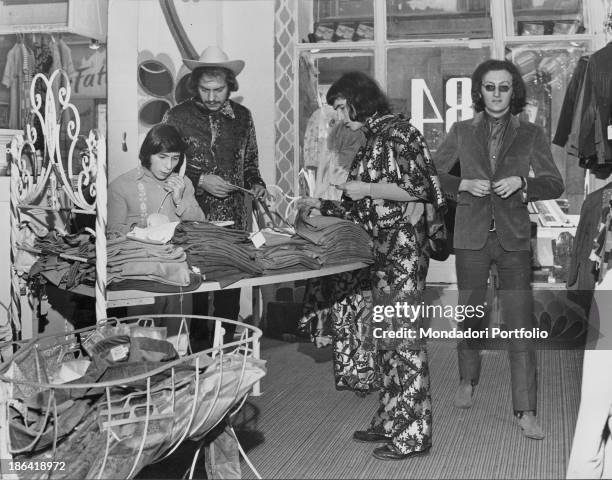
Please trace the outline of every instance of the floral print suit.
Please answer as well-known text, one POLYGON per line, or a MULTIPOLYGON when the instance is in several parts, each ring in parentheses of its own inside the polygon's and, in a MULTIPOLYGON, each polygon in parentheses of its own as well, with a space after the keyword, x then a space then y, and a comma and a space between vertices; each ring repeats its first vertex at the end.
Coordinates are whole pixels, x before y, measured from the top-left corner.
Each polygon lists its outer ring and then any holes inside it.
MULTIPOLYGON (((348 181, 396 184, 418 200, 409 202, 367 198, 354 201, 344 195, 340 202, 321 201, 321 212, 325 215, 341 216, 359 223, 372 235, 375 262, 371 269, 370 280, 374 305, 416 304, 421 302, 427 274, 430 254, 428 240, 442 225, 442 214, 445 208, 445 202, 438 177, 427 146, 421 133, 402 115, 375 115, 365 122, 367 144, 358 151, 350 170, 348 181)), ((370 430, 391 437, 395 446, 403 453, 426 450, 431 446, 431 400, 429 392, 429 371, 425 344, 417 340, 377 341, 373 337, 368 340, 377 351, 377 359, 382 375, 379 407, 371 423, 370 430)), ((375 326, 383 330, 418 329, 422 321, 396 317, 387 317, 375 326)))
POLYGON ((210 220, 233 220, 237 228, 246 229, 248 221, 248 211, 246 201, 251 201, 250 197, 245 198, 244 193, 234 193, 225 198, 217 198, 203 191, 198 185, 202 174, 215 174, 235 185, 248 189, 257 184, 266 187, 259 172, 258 161, 258 151, 252 113, 245 107, 228 99, 217 112, 210 110, 196 97, 185 101, 166 112, 163 122, 175 126, 181 134, 186 144, 186 159, 187 163, 186 174, 196 189, 196 198, 202 209, 210 220))

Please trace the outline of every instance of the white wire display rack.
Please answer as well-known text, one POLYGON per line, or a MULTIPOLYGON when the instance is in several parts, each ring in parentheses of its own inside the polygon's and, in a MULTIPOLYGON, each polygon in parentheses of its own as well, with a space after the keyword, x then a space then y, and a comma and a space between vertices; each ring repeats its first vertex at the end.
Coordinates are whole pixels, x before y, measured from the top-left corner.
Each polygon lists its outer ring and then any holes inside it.
MULTIPOLYGON (((186 318, 196 321, 213 321, 215 334, 212 348, 163 363, 159 362, 142 372, 144 364, 112 362, 116 378, 91 382, 87 376, 68 383, 57 384, 57 375, 64 366, 75 361, 100 361, 86 346, 92 334, 100 331, 101 324, 84 329, 45 336, 20 344, 19 350, 0 370, 0 475, 3 479, 104 478, 132 478, 144 467, 165 458, 174 452, 185 439, 200 440, 228 415, 235 413, 242 407, 252 386, 265 375, 265 362, 254 356, 254 347, 263 333, 257 327, 234 321, 214 317, 192 316, 186 318), (224 324, 232 323, 242 327, 240 339, 223 344, 224 324), (139 369, 131 375, 123 374, 130 369, 139 369)), ((137 316, 123 319, 109 319, 102 327, 125 328, 135 324, 142 328, 147 328, 137 316)), ((183 315, 154 315, 148 317, 146 323, 161 318, 176 318, 187 324, 183 315)), ((199 447, 185 476, 191 478, 200 452, 199 447)), ((260 478, 242 449, 230 427, 241 454, 256 476, 260 478)))

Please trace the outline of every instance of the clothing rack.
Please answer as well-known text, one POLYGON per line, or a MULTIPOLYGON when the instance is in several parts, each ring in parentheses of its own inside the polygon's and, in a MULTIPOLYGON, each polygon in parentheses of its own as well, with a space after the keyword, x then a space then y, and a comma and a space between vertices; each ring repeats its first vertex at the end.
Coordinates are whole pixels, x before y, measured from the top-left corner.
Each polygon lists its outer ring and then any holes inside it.
POLYGON ((71 92, 69 76, 64 70, 57 69, 48 77, 41 73, 35 74, 30 87, 31 115, 24 134, 17 135, 11 140, 10 245, 11 292, 9 317, 18 332, 21 328, 21 282, 14 267, 19 249, 18 236, 24 210, 60 211, 67 210, 95 216, 96 279, 95 288, 95 310, 98 323, 106 317, 107 299, 106 285, 107 281, 106 236, 107 214, 107 174, 105 137, 99 132, 93 129, 85 139, 86 148, 75 153, 78 139, 84 139, 80 134, 80 116, 75 106, 70 102, 71 92), (41 165, 37 165, 37 154, 34 146, 38 133, 31 121, 38 118, 44 141, 44 151, 41 165), (70 144, 64 160, 59 141, 62 127, 70 144), (74 180, 71 175, 75 155, 80 163, 81 170, 74 180), (42 84, 46 91, 44 104, 41 94, 36 92, 37 83, 42 84), (47 191, 49 206, 38 206, 47 191), (65 202, 60 201, 58 190, 64 192, 65 202))

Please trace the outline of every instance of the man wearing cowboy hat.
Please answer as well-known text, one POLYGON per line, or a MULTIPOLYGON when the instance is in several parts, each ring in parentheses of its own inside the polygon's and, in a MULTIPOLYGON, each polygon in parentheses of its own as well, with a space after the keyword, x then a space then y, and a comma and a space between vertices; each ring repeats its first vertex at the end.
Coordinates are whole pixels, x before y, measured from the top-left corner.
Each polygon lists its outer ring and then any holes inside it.
MULTIPOLYGON (((218 46, 208 46, 197 60, 183 59, 184 64, 192 71, 188 85, 194 96, 170 109, 166 114, 163 121, 176 127, 186 143, 187 175, 196 187, 196 199, 210 220, 232 220, 236 228, 246 229, 248 216, 247 204, 252 198, 235 186, 251 190, 256 197, 265 197, 266 189, 258 168, 258 151, 252 114, 247 108, 229 99, 230 93, 238 89, 237 75, 243 70, 245 63, 241 60, 231 60, 218 46)), ((240 289, 216 291, 214 316, 235 320, 239 312, 240 289)), ((207 294, 195 294, 194 299, 194 312, 207 312, 207 294)), ((226 342, 233 338, 234 331, 227 331, 226 342)))

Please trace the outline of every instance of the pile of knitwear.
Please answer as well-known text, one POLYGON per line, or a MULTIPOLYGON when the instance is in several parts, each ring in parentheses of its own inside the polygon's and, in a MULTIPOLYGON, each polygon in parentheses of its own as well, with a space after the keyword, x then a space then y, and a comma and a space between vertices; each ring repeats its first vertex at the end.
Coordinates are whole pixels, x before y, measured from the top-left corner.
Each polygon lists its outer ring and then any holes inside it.
POLYGON ((270 274, 286 272, 298 271, 306 269, 317 269, 321 268, 322 264, 320 260, 321 253, 318 247, 310 242, 295 235, 290 237, 289 236, 277 234, 271 231, 264 231, 263 234, 266 240, 266 244, 257 250, 255 261, 262 269, 265 274, 270 274))
MULTIPOLYGON (((190 286, 190 272, 183 249, 172 244, 160 245, 148 244, 128 239, 124 235, 107 241, 107 284, 111 284, 127 281, 146 281, 179 287, 190 286)), ((51 233, 45 237, 37 240, 34 247, 41 252, 39 257, 28 273, 30 278, 40 275, 52 284, 64 289, 71 289, 80 284, 93 285, 95 281, 96 252, 94 240, 87 235, 71 236, 61 236, 51 233)))
POLYGON ((317 246, 319 254, 318 259, 322 264, 327 266, 342 263, 364 262, 373 263, 372 244, 370 236, 363 227, 351 221, 335 217, 317 215, 309 217, 303 209, 296 218, 295 223, 296 234, 300 237, 317 246))
MULTIPOLYGON (((190 268, 198 271, 197 285, 202 280, 218 281, 224 287, 241 279, 264 275, 314 269, 337 264, 359 262, 372 263, 371 241, 366 231, 357 224, 340 218, 319 216, 309 217, 302 215, 297 217, 294 236, 278 234, 272 231, 263 231, 266 242, 261 248, 255 248, 246 231, 222 227, 206 222, 181 222, 176 228, 170 244, 158 245, 132 240, 123 235, 107 240, 107 282, 110 288, 134 288, 156 291, 146 285, 197 288, 190 268)), ((29 272, 30 279, 39 275, 60 288, 69 290, 80 284, 91 285, 95 283, 96 252, 94 240, 88 235, 60 236, 53 232, 36 241, 35 250, 41 253, 29 272)))
POLYGON ((367 232, 359 225, 344 219, 334 217, 316 216, 310 217, 303 211, 297 217, 295 223, 295 230, 296 234, 290 237, 269 231, 263 231, 267 243, 256 252, 256 261, 263 269, 265 274, 296 271, 307 269, 317 269, 323 266, 331 266, 336 264, 362 262, 373 263, 371 240, 367 232))
POLYGON ((263 274, 263 269, 255 263, 255 248, 249 239, 248 232, 219 226, 207 222, 185 221, 178 225, 171 241, 173 245, 181 246, 186 253, 189 265, 197 268, 205 280, 212 280, 219 281, 223 286, 233 283, 242 278, 248 278, 263 274))

